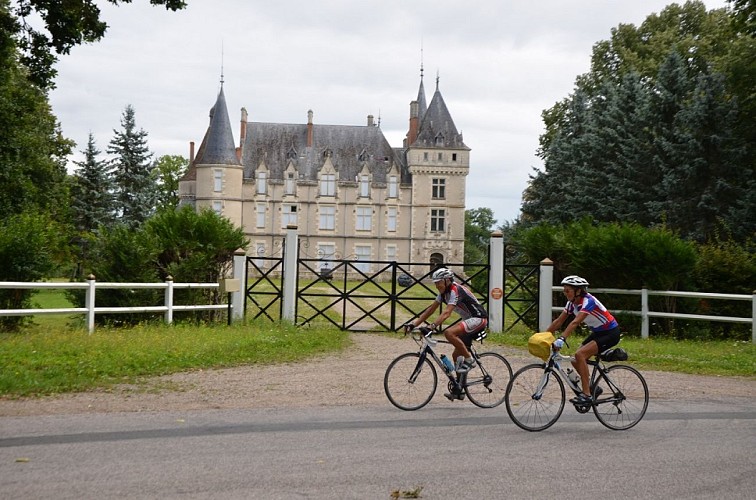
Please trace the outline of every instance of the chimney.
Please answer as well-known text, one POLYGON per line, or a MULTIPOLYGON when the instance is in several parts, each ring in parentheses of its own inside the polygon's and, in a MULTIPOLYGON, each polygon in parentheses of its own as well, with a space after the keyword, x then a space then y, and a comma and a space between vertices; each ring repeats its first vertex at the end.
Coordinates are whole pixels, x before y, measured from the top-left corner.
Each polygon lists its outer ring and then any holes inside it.
POLYGON ((374 116, 371 114, 367 116, 367 126, 372 127, 374 126, 374 116))
POLYGON ((312 147, 313 143, 313 112, 312 110, 308 110, 307 135, 307 147, 312 147))
POLYGON ((189 160, 189 164, 191 164, 194 162, 195 154, 195 143, 194 141, 190 141, 190 151, 189 156, 190 156, 189 160))
POLYGON ((248 116, 246 108, 242 107, 241 110, 240 138, 240 147, 243 147, 246 137, 247 128, 248 116))
POLYGON ((418 101, 412 101, 410 104, 410 111, 409 130, 407 136, 407 146, 411 146, 416 140, 418 135, 419 121, 419 106, 418 101))

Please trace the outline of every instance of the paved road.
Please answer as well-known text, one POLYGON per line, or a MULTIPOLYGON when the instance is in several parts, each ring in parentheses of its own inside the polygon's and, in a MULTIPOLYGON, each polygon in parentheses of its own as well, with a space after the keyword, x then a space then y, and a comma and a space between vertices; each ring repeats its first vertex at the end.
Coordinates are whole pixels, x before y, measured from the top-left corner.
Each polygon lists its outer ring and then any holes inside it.
POLYGON ((480 410, 467 403, 453 406, 433 404, 417 412, 401 412, 388 404, 378 407, 328 407, 324 408, 134 413, 0 418, 0 498, 129 498, 390 499, 391 493, 419 491, 422 499, 573 497, 577 498, 754 498, 753 483, 756 442, 756 401, 744 397, 724 404, 652 401, 645 419, 632 430, 617 432, 603 428, 592 414, 580 415, 569 408, 553 428, 539 434, 522 431, 509 421, 504 408, 480 410))

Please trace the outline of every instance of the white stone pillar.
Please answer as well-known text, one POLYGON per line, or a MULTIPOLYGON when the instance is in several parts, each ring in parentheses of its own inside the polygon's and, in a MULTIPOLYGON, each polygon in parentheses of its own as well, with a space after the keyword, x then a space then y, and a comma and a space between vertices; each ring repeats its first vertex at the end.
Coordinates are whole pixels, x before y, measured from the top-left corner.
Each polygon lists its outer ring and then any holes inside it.
POLYGON ((552 321, 552 309, 553 295, 552 291, 553 283, 553 261, 545 257, 540 263, 538 319, 539 331, 545 331, 552 321))
POLYGON ((245 303, 247 280, 246 252, 240 248, 235 251, 233 261, 233 278, 239 282, 239 290, 232 293, 231 304, 232 302, 232 320, 242 320, 245 315, 245 303))
POLYGON ((297 280, 298 244, 298 234, 296 225, 288 225, 286 231, 284 255, 283 268, 283 304, 282 319, 295 323, 297 280))
POLYGON ((489 331, 493 333, 499 333, 503 330, 504 286, 504 255, 503 234, 499 231, 494 231, 490 237, 490 244, 489 293, 488 301, 489 307, 489 331))

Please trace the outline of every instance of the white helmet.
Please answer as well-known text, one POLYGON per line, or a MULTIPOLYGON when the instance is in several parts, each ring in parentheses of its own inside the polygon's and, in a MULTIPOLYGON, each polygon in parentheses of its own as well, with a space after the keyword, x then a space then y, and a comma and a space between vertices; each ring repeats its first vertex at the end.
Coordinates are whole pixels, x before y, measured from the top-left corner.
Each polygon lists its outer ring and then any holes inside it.
POLYGON ((431 278, 434 283, 446 279, 453 279, 454 277, 453 272, 446 268, 439 268, 433 272, 431 278))
POLYGON ((575 275, 571 275, 564 278, 561 282, 562 285, 569 285, 577 287, 587 287, 590 283, 582 277, 575 275))

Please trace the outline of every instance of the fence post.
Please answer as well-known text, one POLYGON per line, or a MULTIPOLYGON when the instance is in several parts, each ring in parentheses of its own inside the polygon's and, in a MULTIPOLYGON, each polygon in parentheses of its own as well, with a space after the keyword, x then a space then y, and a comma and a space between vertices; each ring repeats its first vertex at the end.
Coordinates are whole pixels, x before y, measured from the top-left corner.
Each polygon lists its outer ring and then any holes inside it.
POLYGON ((164 321, 168 324, 172 324, 173 320, 174 289, 174 284, 173 277, 169 274, 166 278, 166 282, 167 286, 165 290, 164 299, 165 305, 167 309, 164 316, 164 321))
POLYGON ((243 320, 245 313, 245 300, 247 283, 246 262, 246 254, 244 250, 240 248, 235 251, 233 261, 233 278, 239 281, 240 290, 232 293, 232 312, 233 320, 243 320))
POLYGON ((545 257, 540 263, 539 284, 538 318, 539 331, 545 331, 552 322, 552 308, 553 296, 552 292, 553 282, 553 261, 545 257))
POLYGON ((488 301, 489 307, 489 331, 496 333, 500 333, 503 329, 503 312, 504 302, 503 295, 504 255, 503 234, 499 231, 494 231, 490 236, 490 258, 489 281, 489 297, 488 301))
POLYGON ((297 283, 298 237, 296 225, 288 225, 286 231, 283 266, 283 279, 282 318, 295 323, 296 297, 297 283))
POLYGON ((96 282, 94 274, 90 274, 87 278, 88 287, 86 291, 85 300, 85 306, 87 309, 87 328, 89 334, 93 333, 95 326, 95 284, 96 282))
POLYGON ((643 339, 648 339, 649 335, 649 322, 650 324, 649 316, 648 293, 648 288, 643 287, 641 291, 641 311, 642 323, 641 334, 643 339))

